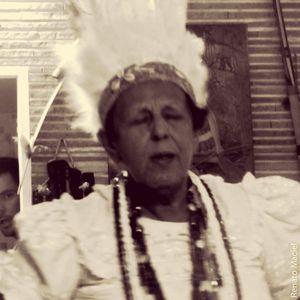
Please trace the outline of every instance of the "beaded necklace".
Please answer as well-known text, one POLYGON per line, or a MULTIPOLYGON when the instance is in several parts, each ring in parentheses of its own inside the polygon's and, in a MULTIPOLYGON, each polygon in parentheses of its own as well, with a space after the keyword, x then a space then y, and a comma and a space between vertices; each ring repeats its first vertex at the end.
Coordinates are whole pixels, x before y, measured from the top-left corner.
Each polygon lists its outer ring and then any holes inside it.
MULTIPOLYGON (((192 263, 191 283, 192 287, 191 300, 218 300, 217 288, 222 286, 222 280, 217 262, 216 257, 207 247, 206 231, 207 227, 207 213, 199 192, 190 182, 191 186, 188 191, 186 199, 189 218, 188 217, 190 255, 192 263)), ((138 221, 142 214, 142 206, 139 202, 127 197, 129 222, 133 244, 137 262, 137 269, 140 281, 140 284, 148 295, 152 295, 154 300, 166 300, 148 254, 147 246, 145 241, 143 228, 138 221)), ((126 256, 125 245, 123 237, 123 230, 120 218, 120 183, 126 184, 128 178, 123 176, 116 178, 113 182, 113 205, 115 221, 115 229, 117 241, 119 263, 122 277, 123 288, 126 296, 126 300, 134 300, 126 256)), ((213 204, 219 221, 224 242, 233 271, 233 275, 236 285, 237 299, 241 299, 237 276, 226 233, 222 219, 215 201, 213 199, 213 204)), ((206 184, 202 182, 208 191, 210 198, 212 194, 206 184)))

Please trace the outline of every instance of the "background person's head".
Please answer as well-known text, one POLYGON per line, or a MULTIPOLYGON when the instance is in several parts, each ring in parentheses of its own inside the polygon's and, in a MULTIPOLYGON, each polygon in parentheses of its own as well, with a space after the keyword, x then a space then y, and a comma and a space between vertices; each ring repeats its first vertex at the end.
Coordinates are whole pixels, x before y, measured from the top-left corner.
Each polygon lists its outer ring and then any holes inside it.
POLYGON ((13 225, 13 219, 16 213, 18 213, 20 208, 19 199, 17 193, 19 182, 19 170, 18 161, 16 158, 4 157, 0 157, 0 229, 4 236, 15 236, 15 231, 13 225))

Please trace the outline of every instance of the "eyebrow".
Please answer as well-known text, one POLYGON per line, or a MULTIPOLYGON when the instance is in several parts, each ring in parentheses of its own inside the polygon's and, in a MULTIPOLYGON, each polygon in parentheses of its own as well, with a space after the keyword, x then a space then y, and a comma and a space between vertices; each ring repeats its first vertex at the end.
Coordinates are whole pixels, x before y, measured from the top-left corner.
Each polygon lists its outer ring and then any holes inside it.
MULTIPOLYGON (((151 112, 151 108, 150 110, 149 107, 145 106, 131 110, 131 112, 136 113, 144 113, 151 112)), ((167 110, 181 110, 181 108, 177 105, 169 105, 169 104, 161 108, 162 111, 167 110)))

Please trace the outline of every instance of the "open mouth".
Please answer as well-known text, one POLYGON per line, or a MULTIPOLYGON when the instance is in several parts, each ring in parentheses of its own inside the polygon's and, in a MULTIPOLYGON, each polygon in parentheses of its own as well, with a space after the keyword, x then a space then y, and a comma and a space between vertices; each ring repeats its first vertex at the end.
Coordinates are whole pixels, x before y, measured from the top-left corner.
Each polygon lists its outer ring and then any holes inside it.
POLYGON ((171 162, 172 162, 175 157, 175 154, 170 152, 161 152, 163 153, 158 153, 151 156, 151 161, 155 162, 153 163, 163 164, 167 164, 171 162))

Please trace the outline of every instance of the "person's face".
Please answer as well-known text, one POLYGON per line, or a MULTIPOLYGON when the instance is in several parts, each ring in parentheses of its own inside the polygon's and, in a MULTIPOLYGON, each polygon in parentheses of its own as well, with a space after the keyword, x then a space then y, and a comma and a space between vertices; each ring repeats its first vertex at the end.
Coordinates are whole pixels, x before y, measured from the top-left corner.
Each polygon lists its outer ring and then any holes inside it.
POLYGON ((163 188, 175 186, 181 183, 187 175, 187 170, 190 168, 195 146, 196 136, 193 127, 191 115, 188 105, 186 96, 182 90, 174 84, 170 83, 154 82, 148 82, 136 86, 123 93, 117 102, 114 117, 114 123, 116 128, 117 136, 114 146, 115 151, 114 156, 122 167, 126 169, 135 180, 151 188, 163 188))
POLYGON ((15 233, 13 225, 13 218, 16 213, 19 212, 19 198, 17 194, 18 185, 17 184, 10 173, 4 173, 0 175, 0 229, 2 233, 6 236, 14 236, 15 233))

